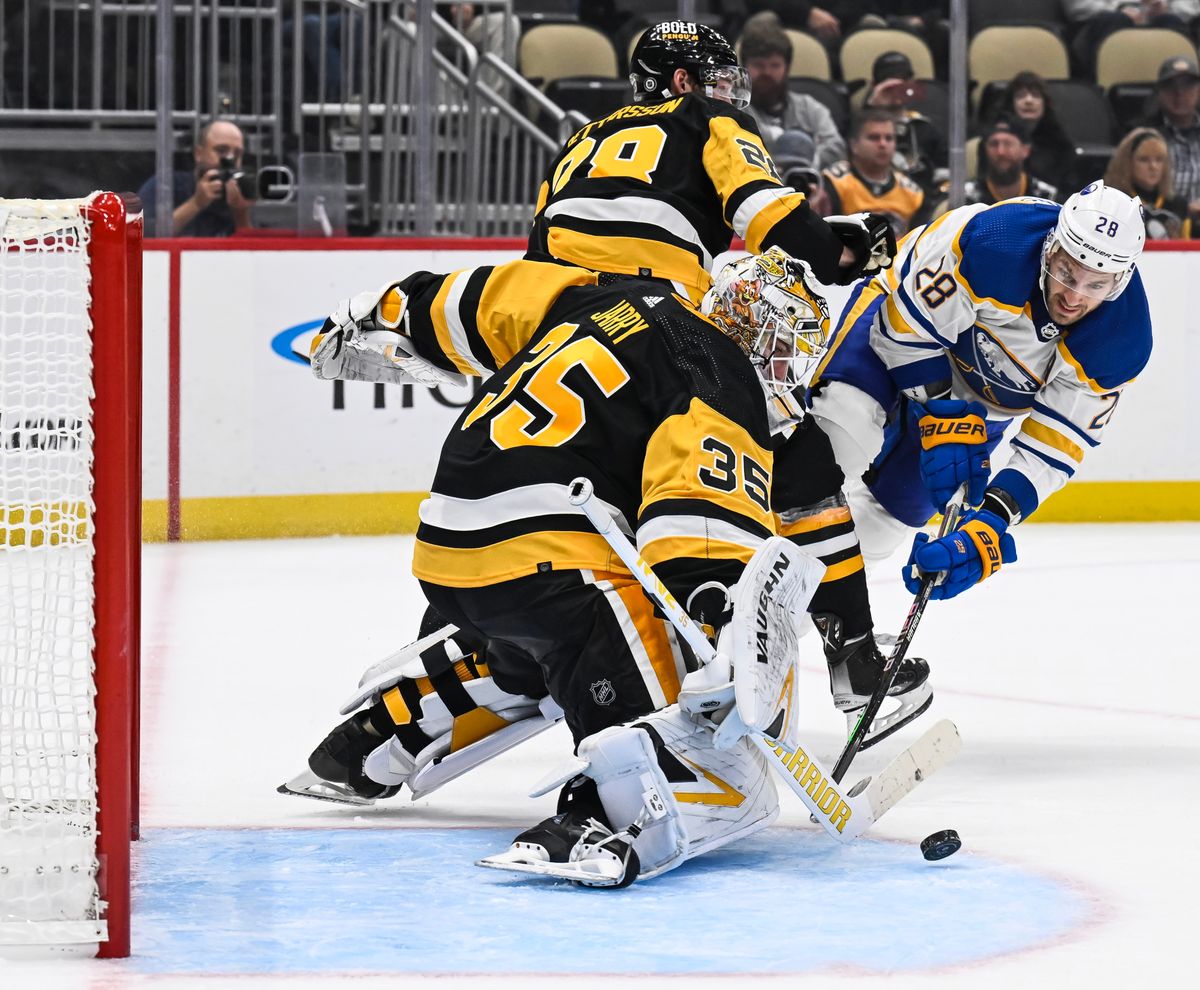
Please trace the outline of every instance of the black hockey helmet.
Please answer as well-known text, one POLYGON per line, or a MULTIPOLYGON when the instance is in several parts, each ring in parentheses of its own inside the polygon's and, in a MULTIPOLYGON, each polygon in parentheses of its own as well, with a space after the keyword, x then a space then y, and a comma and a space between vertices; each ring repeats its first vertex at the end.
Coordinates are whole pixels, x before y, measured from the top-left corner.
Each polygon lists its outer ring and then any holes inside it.
POLYGON ((706 95, 730 103, 739 108, 748 107, 750 99, 750 81, 745 69, 739 64, 735 50, 721 34, 707 25, 675 20, 657 24, 645 31, 635 47, 631 57, 630 81, 634 88, 634 102, 651 102, 671 98, 670 81, 676 69, 683 68, 689 72, 706 95))

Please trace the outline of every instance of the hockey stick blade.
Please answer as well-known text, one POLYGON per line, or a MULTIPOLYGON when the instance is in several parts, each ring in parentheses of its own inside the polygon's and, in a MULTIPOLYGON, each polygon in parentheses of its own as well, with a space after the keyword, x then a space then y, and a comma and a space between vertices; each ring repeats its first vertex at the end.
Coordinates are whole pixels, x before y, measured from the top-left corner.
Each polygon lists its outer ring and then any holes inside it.
MULTIPOLYGON (((961 748, 961 738, 955 724, 947 719, 943 719, 930 728, 915 742, 897 756, 878 774, 870 778, 864 792, 870 805, 873 818, 877 820, 917 786, 938 770, 947 765, 957 756, 961 748)), ((851 793, 858 790, 857 785, 851 793)))

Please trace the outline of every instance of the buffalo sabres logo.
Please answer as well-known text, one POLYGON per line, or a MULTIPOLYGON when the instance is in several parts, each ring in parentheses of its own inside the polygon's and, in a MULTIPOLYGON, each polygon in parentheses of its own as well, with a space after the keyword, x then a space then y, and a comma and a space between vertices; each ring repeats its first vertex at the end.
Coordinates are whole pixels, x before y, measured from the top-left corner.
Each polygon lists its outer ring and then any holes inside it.
POLYGON ((592 683, 590 687, 590 692, 596 704, 602 706, 606 706, 611 705, 616 698, 616 692, 613 686, 609 680, 605 678, 592 683))
POLYGON ((1036 330, 1038 338, 1045 343, 1058 337, 1061 332, 1055 323, 1048 322, 1036 330))

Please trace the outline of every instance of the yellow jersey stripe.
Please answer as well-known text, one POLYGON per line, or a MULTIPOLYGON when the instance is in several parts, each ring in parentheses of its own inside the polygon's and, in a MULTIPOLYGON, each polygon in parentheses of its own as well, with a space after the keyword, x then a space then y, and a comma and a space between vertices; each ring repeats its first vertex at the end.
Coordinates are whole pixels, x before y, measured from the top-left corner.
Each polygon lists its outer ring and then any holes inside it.
POLYGON ((888 324, 891 329, 907 334, 917 335, 917 331, 911 326, 903 314, 895 294, 889 294, 884 306, 888 324))
POLYGON ((831 526, 851 522, 851 514, 849 508, 845 506, 838 506, 810 515, 804 516, 792 522, 783 524, 780 531, 781 536, 787 537, 804 533, 810 533, 831 526))
POLYGON ((865 566, 863 557, 859 554, 846 560, 828 566, 822 578, 820 583, 824 584, 839 580, 863 570, 865 566))
POLYGON ((653 540, 640 548, 641 556, 652 565, 679 558, 739 560, 745 563, 749 561, 755 552, 755 548, 741 544, 691 537, 668 537, 653 540))
POLYGON ((1065 454, 1076 462, 1082 462, 1085 452, 1067 436, 1051 428, 1040 422, 1026 418, 1021 427, 1021 432, 1032 438, 1065 454))
POLYGON ((632 620, 668 704, 673 704, 677 697, 680 687, 679 675, 664 623, 653 615, 653 606, 637 581, 618 580, 614 585, 614 589, 619 596, 632 620))
POLYGON ((451 548, 416 540, 412 571, 417 578, 450 587, 481 587, 539 572, 539 565, 550 563, 554 570, 582 569, 611 571, 629 575, 600 534, 577 532, 550 531, 527 534, 481 548, 451 548))
POLYGON ((638 275, 644 269, 650 269, 655 276, 681 282, 689 288, 704 293, 712 284, 712 277, 702 265, 696 253, 673 245, 647 239, 625 236, 593 235, 557 226, 549 229, 548 246, 551 254, 568 262, 599 271, 638 275))
POLYGON ((753 253, 760 253, 763 240, 777 223, 796 210, 805 199, 802 193, 795 194, 773 199, 762 207, 747 224, 745 240, 747 250, 753 253))

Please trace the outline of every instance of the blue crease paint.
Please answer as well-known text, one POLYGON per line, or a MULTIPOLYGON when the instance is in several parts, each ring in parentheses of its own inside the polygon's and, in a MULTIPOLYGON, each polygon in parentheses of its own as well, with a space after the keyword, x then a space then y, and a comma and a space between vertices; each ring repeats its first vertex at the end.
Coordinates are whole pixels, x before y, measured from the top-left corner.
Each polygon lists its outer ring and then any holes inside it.
POLYGON ((926 863, 915 846, 864 839, 839 847, 814 830, 775 828, 686 864, 663 877, 620 891, 588 890, 564 883, 476 868, 474 860, 507 847, 513 832, 503 829, 149 829, 138 846, 134 904, 135 966, 144 972, 187 974, 457 973, 804 974, 850 965, 860 972, 901 972, 972 962, 1030 947, 1065 933, 1087 919, 1089 906, 1079 894, 1050 877, 966 852, 937 864, 926 863), (699 911, 707 920, 703 938, 679 937, 699 911))

